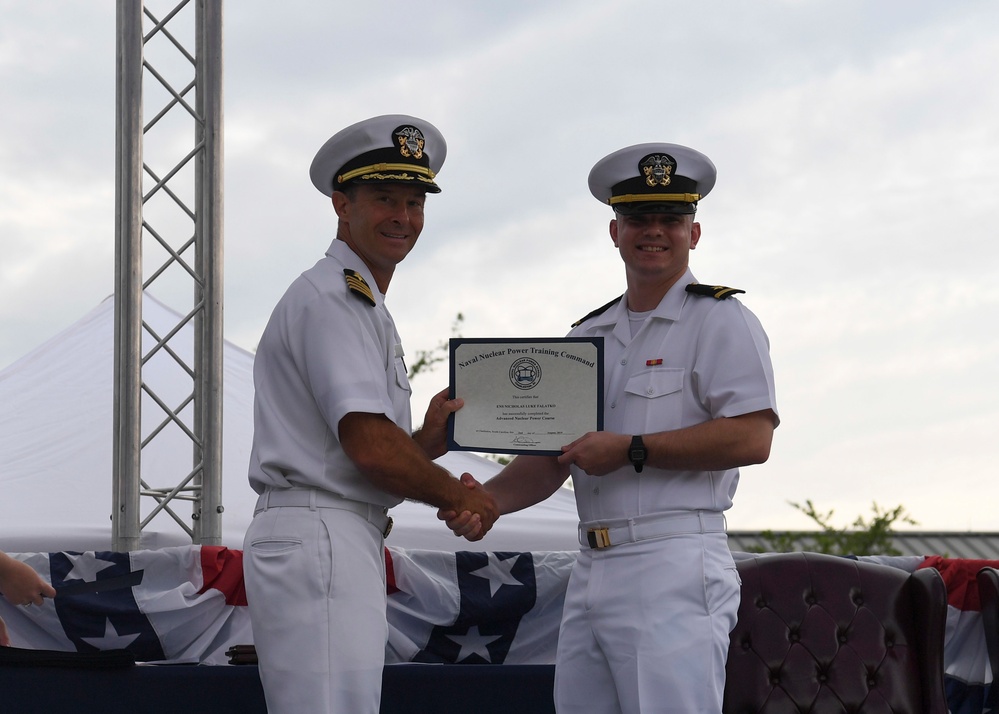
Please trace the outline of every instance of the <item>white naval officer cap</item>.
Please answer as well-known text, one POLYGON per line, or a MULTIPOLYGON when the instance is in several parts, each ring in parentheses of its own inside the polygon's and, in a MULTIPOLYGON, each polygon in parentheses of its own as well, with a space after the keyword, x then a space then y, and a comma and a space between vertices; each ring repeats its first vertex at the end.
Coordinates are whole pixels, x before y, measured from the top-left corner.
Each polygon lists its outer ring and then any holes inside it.
POLYGON ((356 123, 337 132, 319 149, 311 165, 310 176, 318 190, 328 196, 350 183, 402 183, 423 186, 429 193, 439 193, 440 189, 434 181, 446 157, 446 143, 439 130, 427 121, 406 115, 382 115, 356 123))
POLYGON ((709 193, 715 183, 716 167, 703 153, 680 145, 665 143, 643 143, 618 150, 598 161, 590 171, 588 182, 591 193, 600 201, 609 205, 619 214, 654 213, 692 214, 696 212, 697 202, 709 193))

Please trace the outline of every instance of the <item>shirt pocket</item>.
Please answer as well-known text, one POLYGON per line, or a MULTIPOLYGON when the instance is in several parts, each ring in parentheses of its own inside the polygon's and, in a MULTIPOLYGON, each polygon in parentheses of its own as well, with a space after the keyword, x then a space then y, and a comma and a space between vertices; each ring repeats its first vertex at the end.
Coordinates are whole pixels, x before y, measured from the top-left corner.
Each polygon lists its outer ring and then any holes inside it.
POLYGON ((408 371, 404 359, 401 357, 396 357, 394 360, 396 383, 397 387, 408 395, 412 391, 408 377, 408 371))
POLYGON ((625 386, 625 419, 629 432, 642 433, 661 431, 681 428, 682 419, 684 368, 666 368, 643 371, 631 376, 625 386))

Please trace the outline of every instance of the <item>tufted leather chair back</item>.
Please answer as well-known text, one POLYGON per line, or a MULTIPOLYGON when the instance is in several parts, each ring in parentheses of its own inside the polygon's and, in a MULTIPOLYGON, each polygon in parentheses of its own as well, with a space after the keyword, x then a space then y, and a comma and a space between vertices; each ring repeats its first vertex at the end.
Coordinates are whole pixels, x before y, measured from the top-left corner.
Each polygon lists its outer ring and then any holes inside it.
POLYGON ((981 615, 992 676, 992 681, 986 706, 996 707, 999 702, 999 694, 997 690, 999 686, 999 570, 992 567, 984 567, 976 575, 980 599, 981 615))
POLYGON ((927 567, 910 574, 897 568, 810 552, 764 555, 736 562, 742 581, 742 596, 737 625, 731 633, 724 706, 724 714, 791 713, 837 714, 868 713, 948 714, 943 679, 943 650, 947 600, 945 584, 937 571, 927 567))

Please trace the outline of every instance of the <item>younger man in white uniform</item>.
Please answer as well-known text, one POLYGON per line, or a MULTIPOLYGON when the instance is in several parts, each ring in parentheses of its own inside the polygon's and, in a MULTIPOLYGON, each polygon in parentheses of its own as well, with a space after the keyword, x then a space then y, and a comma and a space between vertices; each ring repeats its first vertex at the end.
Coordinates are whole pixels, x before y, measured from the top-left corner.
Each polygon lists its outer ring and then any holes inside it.
POLYGON ((435 179, 447 153, 443 138, 433 125, 411 116, 393 115, 372 118, 339 131, 318 151, 311 168, 312 183, 331 200, 338 219, 337 234, 324 258, 291 285, 271 315, 255 356, 254 436, 249 471, 250 484, 261 495, 244 543, 244 576, 261 677, 269 714, 343 713, 378 714, 387 628, 383 541, 391 525, 387 510, 407 498, 470 513, 488 529, 497 516, 494 500, 482 490, 470 490, 431 460, 446 451, 446 418, 462 403, 441 393, 433 398, 421 430, 411 436, 410 391, 400 338, 383 300, 396 266, 407 256, 423 229, 425 194, 440 192, 435 179))
MULTIPOLYGON (((741 587, 727 542, 723 512, 731 506, 741 466, 767 460, 778 417, 767 338, 757 318, 731 295, 741 291, 697 284, 687 264, 700 239, 700 225, 693 220, 697 202, 713 188, 716 168, 706 156, 684 146, 654 143, 627 147, 596 163, 589 176, 590 193, 615 210, 609 234, 625 265, 627 293, 579 321, 569 335, 604 338, 604 431, 589 433, 564 447, 560 457, 520 456, 485 485, 505 514, 549 497, 571 473, 577 502, 581 550, 568 587, 557 653, 555 699, 559 713, 618 714, 721 712, 729 632, 735 623, 741 587)), ((483 535, 474 518, 441 512, 455 533, 475 540, 483 535)))

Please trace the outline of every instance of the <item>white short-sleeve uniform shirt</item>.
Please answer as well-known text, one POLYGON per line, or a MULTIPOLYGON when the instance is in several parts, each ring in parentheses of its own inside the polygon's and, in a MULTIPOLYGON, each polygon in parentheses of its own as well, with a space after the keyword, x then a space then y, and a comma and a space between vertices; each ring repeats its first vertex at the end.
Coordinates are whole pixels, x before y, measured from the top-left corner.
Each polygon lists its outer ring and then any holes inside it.
POLYGON ((410 390, 400 337, 370 271, 345 242, 335 239, 323 259, 293 282, 276 307, 261 338, 254 361, 254 437, 249 469, 249 481, 258 494, 269 488, 319 488, 350 499, 390 507, 402 500, 373 486, 345 454, 338 439, 337 425, 347 413, 357 412, 384 414, 407 433, 411 433, 410 390), (371 288, 374 306, 349 289, 343 269, 355 270, 371 288))
MULTIPOLYGON (((573 329, 569 336, 603 337, 605 374, 604 429, 609 432, 639 435, 688 427, 720 417, 733 417, 769 408, 777 413, 774 380, 767 336, 755 315, 735 298, 719 299, 687 293, 685 287, 696 281, 689 271, 672 287, 633 338, 625 299, 573 329)), ((630 465, 606 476, 593 478, 574 465, 572 473, 579 514, 581 522, 607 520, 675 510, 723 511, 731 507, 738 482, 739 469, 719 471, 666 471, 646 466, 640 474, 630 465)))

